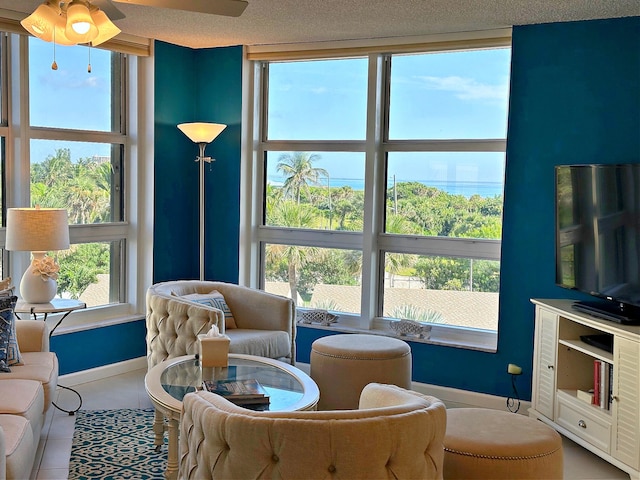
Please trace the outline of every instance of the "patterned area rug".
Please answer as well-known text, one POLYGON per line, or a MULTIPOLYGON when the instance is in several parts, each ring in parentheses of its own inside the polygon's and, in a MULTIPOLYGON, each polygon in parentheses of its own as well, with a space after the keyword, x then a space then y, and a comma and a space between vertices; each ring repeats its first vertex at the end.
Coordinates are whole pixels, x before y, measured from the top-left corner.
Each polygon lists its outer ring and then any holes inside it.
POLYGON ((75 425, 69 469, 69 480, 96 479, 113 480, 128 479, 133 480, 164 479, 163 473, 166 467, 166 446, 159 452, 155 451, 153 443, 154 437, 152 426, 154 417, 154 409, 120 409, 116 410, 81 410, 76 413, 75 425))

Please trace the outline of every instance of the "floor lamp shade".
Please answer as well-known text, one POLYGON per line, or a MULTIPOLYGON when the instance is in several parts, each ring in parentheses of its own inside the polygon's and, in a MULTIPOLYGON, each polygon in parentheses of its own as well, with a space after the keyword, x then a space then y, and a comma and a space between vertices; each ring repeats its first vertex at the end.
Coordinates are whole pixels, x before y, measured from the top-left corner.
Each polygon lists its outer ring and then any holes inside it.
POLYGON ((48 303, 55 296, 57 289, 56 281, 59 268, 53 259, 44 255, 49 251, 64 250, 70 247, 69 239, 68 216, 66 209, 44 208, 11 208, 7 210, 6 243, 5 248, 10 251, 32 251, 33 260, 23 275, 20 285, 20 292, 23 300, 29 303, 48 303))
POLYGON ((211 143, 227 126, 223 124, 199 122, 192 123, 183 123, 178 125, 178 128, 191 140, 195 143, 211 143))

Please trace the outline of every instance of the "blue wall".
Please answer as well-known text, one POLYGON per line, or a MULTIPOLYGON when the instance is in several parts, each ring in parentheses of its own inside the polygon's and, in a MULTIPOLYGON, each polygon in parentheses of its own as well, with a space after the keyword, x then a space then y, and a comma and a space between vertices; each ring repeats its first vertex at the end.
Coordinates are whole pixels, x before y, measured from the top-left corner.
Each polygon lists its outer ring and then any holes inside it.
POLYGON ((194 161, 199 152, 197 145, 193 143, 177 128, 177 124, 187 122, 209 122, 226 124, 227 128, 206 148, 205 155, 217 160, 205 166, 205 279, 238 282, 241 111, 242 93, 242 47, 196 50, 155 42, 155 169, 154 282, 179 279, 199 279, 199 166, 194 161))
POLYGON ((125 323, 63 335, 54 335, 50 342, 50 349, 58 354, 59 366, 59 373, 62 375, 120 362, 146 356, 146 345, 145 340, 146 330, 145 321, 142 319, 137 321, 125 323))
MULTIPOLYGON (((507 151, 498 350, 495 354, 416 343, 412 343, 415 381, 505 396, 512 392, 506 364, 516 363, 523 367, 523 376, 517 380, 522 399, 530 399, 533 343, 533 308, 530 297, 583 298, 578 294, 554 286, 554 166, 558 164, 640 162, 640 17, 622 19, 524 26, 513 28, 511 95, 507 151)), ((156 117, 154 281, 198 277, 198 173, 194 161, 198 149, 174 126, 180 122, 209 121, 230 125, 207 149, 207 154, 218 159, 207 176, 207 278, 237 282, 238 270, 240 139, 242 48, 235 47, 197 51, 156 42, 156 117)), ((325 332, 301 327, 298 336, 298 361, 309 362, 310 343, 325 332)), ((73 371, 84 362, 72 358, 73 371)), ((106 338, 114 333, 107 329, 100 329, 106 338)), ((61 354, 67 366, 67 346, 61 354)), ((54 350, 63 345, 54 337, 54 350)), ((145 339, 142 331, 135 343, 145 339)))

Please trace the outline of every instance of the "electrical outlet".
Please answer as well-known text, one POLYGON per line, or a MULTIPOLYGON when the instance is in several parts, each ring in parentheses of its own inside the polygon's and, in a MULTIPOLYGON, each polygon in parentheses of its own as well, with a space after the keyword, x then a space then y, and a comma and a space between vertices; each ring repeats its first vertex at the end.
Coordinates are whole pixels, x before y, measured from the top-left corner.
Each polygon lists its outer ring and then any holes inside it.
POLYGON ((515 375, 521 375, 522 373, 522 368, 519 366, 515 364, 508 364, 507 372, 510 374, 515 375))

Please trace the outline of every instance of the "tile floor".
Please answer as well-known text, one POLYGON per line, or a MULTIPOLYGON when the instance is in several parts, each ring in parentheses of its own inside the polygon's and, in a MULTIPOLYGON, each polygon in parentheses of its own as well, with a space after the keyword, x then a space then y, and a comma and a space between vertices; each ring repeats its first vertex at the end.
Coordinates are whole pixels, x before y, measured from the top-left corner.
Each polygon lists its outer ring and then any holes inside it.
MULTIPOLYGON (((144 389, 144 376, 147 370, 139 370, 74 387, 83 397, 82 409, 88 410, 128 408, 152 408, 151 404, 144 389)), ((38 480, 65 480, 68 475, 68 465, 71 448, 75 417, 51 407, 43 433, 43 451, 39 453, 32 478, 38 480)), ((628 480, 629 476, 571 441, 565 438, 564 442, 565 464, 565 480, 628 480)), ((77 397, 71 392, 58 388, 57 404, 66 409, 71 409, 77 407, 77 397)))

